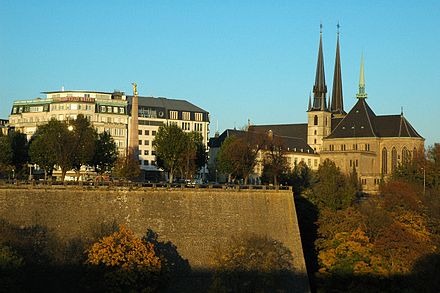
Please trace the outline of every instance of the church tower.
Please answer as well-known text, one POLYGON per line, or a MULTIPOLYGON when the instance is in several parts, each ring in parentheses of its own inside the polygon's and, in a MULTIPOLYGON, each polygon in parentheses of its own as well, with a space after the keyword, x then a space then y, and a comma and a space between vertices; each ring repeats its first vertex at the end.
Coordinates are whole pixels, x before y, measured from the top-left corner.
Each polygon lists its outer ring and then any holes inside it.
POLYGON ((333 82, 332 94, 330 110, 334 116, 332 117, 341 118, 345 117, 347 113, 344 111, 343 100, 342 80, 341 67, 340 56, 339 33, 339 22, 337 25, 337 42, 336 51, 335 64, 333 82))
POLYGON ((307 142, 316 152, 320 153, 323 138, 327 136, 331 133, 331 113, 326 102, 327 87, 325 81, 324 62, 322 44, 322 23, 320 26, 320 40, 319 45, 317 66, 316 70, 315 83, 313 87, 313 103, 310 95, 309 95, 308 118, 308 131, 307 142))

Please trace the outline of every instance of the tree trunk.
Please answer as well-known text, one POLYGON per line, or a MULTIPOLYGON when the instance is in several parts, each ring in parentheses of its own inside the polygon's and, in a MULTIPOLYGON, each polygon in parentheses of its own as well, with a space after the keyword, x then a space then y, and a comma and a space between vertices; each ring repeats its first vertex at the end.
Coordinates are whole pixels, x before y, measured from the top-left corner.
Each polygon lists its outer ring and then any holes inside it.
POLYGON ((64 169, 60 170, 62 171, 61 177, 61 181, 64 182, 67 171, 67 170, 64 169))
POLYGON ((275 176, 274 174, 274 186, 278 185, 277 178, 276 174, 275 176))
POLYGON ((169 183, 172 184, 173 182, 173 172, 172 168, 169 172, 169 183))

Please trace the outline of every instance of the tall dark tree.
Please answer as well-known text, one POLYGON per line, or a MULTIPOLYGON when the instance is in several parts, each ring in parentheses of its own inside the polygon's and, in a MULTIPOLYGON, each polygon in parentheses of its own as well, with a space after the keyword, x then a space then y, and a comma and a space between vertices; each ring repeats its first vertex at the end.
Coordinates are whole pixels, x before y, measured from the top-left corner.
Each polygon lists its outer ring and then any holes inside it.
POLYGON ((320 208, 328 208, 334 211, 347 208, 351 205, 356 197, 356 190, 349 181, 347 177, 340 170, 333 161, 326 159, 319 167, 316 177, 317 182, 313 185, 313 191, 310 195, 312 201, 320 208))
POLYGON ((0 174, 4 174, 5 175, 10 173, 13 168, 13 151, 10 142, 9 138, 5 136, 0 136, 0 174))
POLYGON ((181 128, 174 124, 160 126, 158 131, 153 142, 154 149, 155 147, 158 166, 164 169, 169 175, 169 182, 172 183, 174 176, 179 169, 182 163, 182 154, 187 152, 188 149, 189 139, 188 135, 185 134, 181 128))
POLYGON ((278 185, 278 180, 280 176, 288 171, 288 167, 287 160, 285 156, 286 152, 286 148, 282 140, 278 137, 269 136, 267 142, 262 151, 264 155, 263 164, 263 177, 271 177, 273 185, 278 185))
POLYGON ((245 184, 247 184, 248 179, 254 168, 257 162, 257 155, 261 148, 265 144, 264 135, 246 132, 241 135, 234 138, 228 138, 222 145, 219 151, 219 154, 217 158, 218 164, 222 171, 230 174, 230 177, 244 179, 245 184))
POLYGON ((187 142, 185 151, 181 153, 179 163, 179 167, 181 174, 181 176, 187 179, 192 178, 194 174, 202 168, 206 164, 207 158, 206 153, 206 149, 203 143, 203 138, 201 134, 196 132, 191 132, 189 133, 185 133, 187 142))
POLYGON ((99 174, 104 174, 102 173, 110 172, 114 166, 118 158, 118 152, 117 147, 115 142, 111 136, 108 132, 103 132, 96 136, 95 142, 94 153, 92 158, 89 164, 94 167, 95 171, 99 174))
POLYGON ((56 163, 56 158, 51 147, 50 141, 48 139, 49 135, 50 127, 48 123, 39 127, 35 134, 33 136, 30 141, 29 151, 30 159, 31 163, 36 164, 44 170, 45 179, 46 181, 48 176, 51 176, 56 163))
POLYGON ((12 163, 15 169, 16 174, 25 173, 26 168, 29 161, 28 150, 28 143, 26 135, 18 131, 14 131, 9 134, 10 143, 13 152, 12 163))
POLYGON ((94 155, 95 151, 95 143, 97 135, 96 130, 92 127, 90 123, 84 116, 80 114, 76 119, 69 122, 68 130, 72 132, 73 138, 73 145, 71 150, 72 154, 72 166, 75 171, 79 173, 81 167, 89 163, 92 159, 94 155))

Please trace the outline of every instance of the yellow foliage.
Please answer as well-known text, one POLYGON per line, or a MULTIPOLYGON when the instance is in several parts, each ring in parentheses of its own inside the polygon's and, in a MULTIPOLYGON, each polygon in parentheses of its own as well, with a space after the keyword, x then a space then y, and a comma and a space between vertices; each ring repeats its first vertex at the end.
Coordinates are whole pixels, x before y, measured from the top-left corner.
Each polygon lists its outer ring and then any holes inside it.
POLYGON ((98 242, 93 244, 91 248, 87 251, 88 256, 87 263, 94 265, 102 265, 109 267, 119 268, 125 270, 139 270, 146 269, 155 272, 159 272, 161 268, 161 260, 155 253, 153 244, 145 242, 139 238, 137 238, 131 230, 122 225, 119 226, 119 231, 115 232, 109 236, 103 238, 98 242))
POLYGON ((331 239, 327 249, 323 249, 320 251, 318 256, 321 266, 320 272, 330 272, 340 270, 356 274, 364 274, 368 273, 379 274, 385 274, 386 272, 382 265, 383 261, 380 257, 373 256, 372 252, 373 246, 368 236, 359 227, 351 233, 347 232, 338 232, 333 239, 331 239))

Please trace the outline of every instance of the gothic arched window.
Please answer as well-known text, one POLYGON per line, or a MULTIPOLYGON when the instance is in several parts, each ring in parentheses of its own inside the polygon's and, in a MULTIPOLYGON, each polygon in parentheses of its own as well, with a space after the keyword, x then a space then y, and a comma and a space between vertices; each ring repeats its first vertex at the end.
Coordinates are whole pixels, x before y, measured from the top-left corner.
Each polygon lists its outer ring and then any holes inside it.
POLYGON ((316 114, 314 117, 314 125, 318 125, 318 117, 316 114))
POLYGON ((387 166, 387 150, 388 149, 384 148, 382 150, 382 174, 386 174, 388 173, 387 166))
POLYGON ((395 147, 393 147, 391 154, 391 166, 393 172, 396 169, 397 165, 397 151, 395 147))
POLYGON ((408 163, 410 159, 410 153, 406 147, 405 146, 402 150, 402 161, 403 165, 404 163, 408 163))

